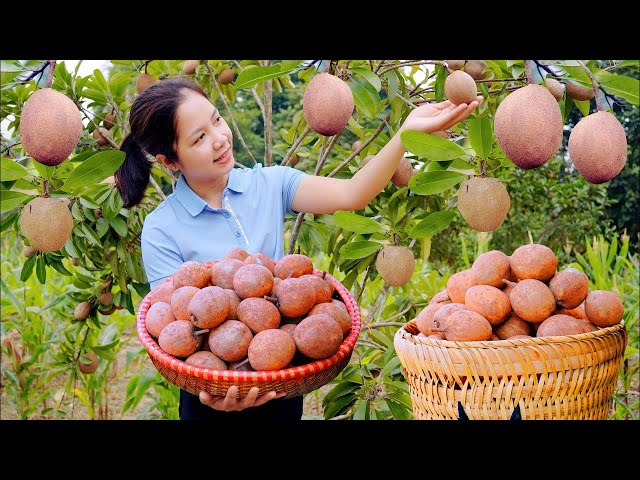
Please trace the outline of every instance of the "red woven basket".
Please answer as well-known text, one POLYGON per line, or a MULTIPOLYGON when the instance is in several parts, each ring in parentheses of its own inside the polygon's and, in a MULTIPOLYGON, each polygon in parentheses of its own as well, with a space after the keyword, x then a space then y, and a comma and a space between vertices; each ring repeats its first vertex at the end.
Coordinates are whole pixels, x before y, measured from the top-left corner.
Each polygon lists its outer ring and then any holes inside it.
MULTIPOLYGON (((259 387, 259 395, 269 391, 286 392, 286 398, 303 395, 324 385, 337 376, 348 364, 361 328, 360 312, 355 299, 347 289, 331 275, 327 273, 326 277, 333 285, 345 304, 352 321, 350 333, 343 341, 337 353, 330 357, 307 364, 275 371, 251 371, 217 370, 191 365, 164 352, 150 335, 147 330, 145 321, 147 312, 150 306, 150 292, 143 300, 139 308, 137 320, 137 332, 140 340, 160 374, 171 383, 186 391, 196 395, 203 390, 213 395, 226 395, 228 388, 235 384, 238 388, 238 398, 245 396, 252 387, 259 387)), ((314 273, 319 274, 323 272, 314 268, 314 273)), ((172 281, 171 276, 161 284, 172 281)), ((217 262, 209 262, 206 266, 211 266, 217 262)))

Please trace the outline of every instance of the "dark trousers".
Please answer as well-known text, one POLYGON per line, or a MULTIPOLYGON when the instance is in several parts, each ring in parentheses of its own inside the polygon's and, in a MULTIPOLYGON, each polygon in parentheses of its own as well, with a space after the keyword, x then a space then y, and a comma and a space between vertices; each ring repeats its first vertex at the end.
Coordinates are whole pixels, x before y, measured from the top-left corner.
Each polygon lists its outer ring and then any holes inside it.
POLYGON ((299 396, 288 398, 281 398, 269 401, 264 404, 257 407, 252 407, 244 410, 229 412, 219 411, 201 403, 198 396, 189 393, 180 389, 179 415, 181 420, 264 420, 268 421, 291 420, 301 420, 303 409, 303 397, 299 396))

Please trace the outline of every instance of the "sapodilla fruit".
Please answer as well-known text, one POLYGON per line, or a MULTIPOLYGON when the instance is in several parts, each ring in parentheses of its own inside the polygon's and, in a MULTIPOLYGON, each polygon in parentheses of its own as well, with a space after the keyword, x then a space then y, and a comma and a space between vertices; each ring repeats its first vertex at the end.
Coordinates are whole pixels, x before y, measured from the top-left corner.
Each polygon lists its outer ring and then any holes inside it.
POLYGON ((594 290, 587 295, 585 302, 585 310, 588 320, 595 325, 599 327, 608 327, 618 324, 622 320, 624 313, 624 308, 621 299, 616 293, 604 290, 594 290))
POLYGON ((573 309, 577 307, 587 298, 589 282, 588 278, 583 272, 571 267, 569 267, 555 274, 553 278, 549 281, 549 287, 554 295, 558 307, 565 309, 573 309))
POLYGON ((417 171, 413 167, 409 159, 403 156, 390 180, 395 186, 399 188, 406 187, 413 176, 417 174, 417 171))
POLYGON ((554 312, 556 307, 555 298, 549 287, 539 280, 531 279, 524 279, 517 283, 510 293, 509 298, 513 311, 517 316, 526 321, 537 323, 541 322, 548 318, 554 312))
POLYGON ((328 315, 324 314, 309 315, 299 323, 293 333, 293 338, 297 348, 302 354, 313 359, 322 359, 330 357, 338 351, 342 342, 343 336, 341 328, 335 320, 328 315))
POLYGON ((273 281, 274 277, 267 267, 256 264, 245 264, 238 269, 233 278, 233 288, 238 296, 243 299, 251 297, 262 297, 271 293, 273 286, 273 281))
POLYGON ((50 88, 42 88, 34 92, 25 103, 20 115, 20 136, 22 145, 27 153, 39 163, 50 166, 58 165, 68 158, 78 143, 83 131, 83 125, 80 111, 72 100, 62 93, 50 88))
POLYGON ((495 230, 501 226, 507 216, 510 206, 510 197, 505 187, 498 179, 489 177, 476 176, 471 178, 462 184, 458 192, 457 203, 458 208, 462 216, 473 229, 483 232, 495 230))
POLYGON ((234 258, 244 262, 244 261, 250 254, 245 250, 240 247, 233 247, 224 255, 222 260, 231 259, 229 258, 234 258))
POLYGON ((357 140, 352 144, 351 148, 352 152, 355 152, 359 150, 363 143, 361 140, 357 140))
POLYGON ((158 338, 158 344, 163 351, 172 356, 181 358, 185 358, 196 352, 199 348, 202 342, 202 333, 205 333, 209 330, 202 330, 196 331, 193 325, 190 321, 182 320, 176 320, 163 328, 158 338))
POLYGON ((157 302, 171 303, 171 297, 175 289, 173 286, 173 281, 171 278, 169 281, 165 281, 156 287, 149 293, 150 305, 152 305, 157 302))
POLYGON ((561 111, 555 98, 546 88, 536 84, 530 84, 511 93, 501 102, 496 111, 494 125, 494 131, 498 142, 508 158, 517 166, 524 169, 536 168, 546 163, 558 150, 562 143, 563 133, 563 124, 561 111))
POLYGON ((109 140, 111 140, 112 136, 110 132, 106 128, 102 127, 98 127, 92 132, 92 136, 96 142, 98 146, 103 146, 109 144, 109 140))
POLYGON ((225 85, 230 83, 233 82, 234 78, 234 72, 231 68, 227 68, 223 70, 218 74, 217 79, 218 83, 225 85))
POLYGON ((164 327, 176 320, 172 310, 171 305, 165 302, 157 302, 149 307, 145 319, 145 324, 148 332, 153 338, 157 339, 164 327))
POLYGON ((237 320, 228 320, 211 331, 208 339, 210 351, 223 360, 227 362, 237 362, 247 357, 248 348, 253 338, 253 334, 247 325, 237 320))
MULTIPOLYGON (((458 303, 449 303, 444 305, 439 309, 433 315, 431 328, 436 328, 440 329, 445 327, 448 317, 455 312, 467 309, 466 305, 458 303)), ((441 332, 433 332, 433 330, 431 334, 435 334, 442 335, 443 340, 445 335, 441 332)))
POLYGON ((76 320, 82 321, 87 319, 91 313, 92 309, 91 304, 87 301, 83 301, 76 306, 74 310, 74 316, 76 320))
POLYGON ((85 352, 78 360, 78 366, 80 370, 83 374, 90 374, 94 373, 97 369, 99 365, 99 359, 97 355, 93 352, 85 352), (83 356, 89 359, 91 363, 84 363, 83 356))
POLYGON ((254 335, 264 330, 275 329, 279 327, 281 320, 281 315, 277 307, 271 302, 262 298, 253 297, 242 300, 239 305, 237 311, 237 315, 239 320, 249 327, 254 335))
POLYGON ((354 98, 350 88, 343 80, 327 72, 317 74, 308 84, 303 96, 303 115, 308 125, 317 133, 327 136, 335 135, 343 130, 352 114, 354 109, 354 98))
POLYGON ((201 367, 217 370, 227 370, 227 364, 210 351, 198 351, 187 357, 184 361, 185 363, 201 367))
POLYGON ((478 313, 468 310, 460 310, 450 314, 443 328, 433 328, 433 332, 444 331, 446 340, 455 341, 484 341, 489 340, 492 334, 492 330, 491 325, 488 320, 478 313))
POLYGON ((277 300, 276 305, 282 316, 290 318, 299 317, 306 314, 312 309, 315 304, 316 293, 314 288, 309 284, 296 278, 287 278, 279 283, 275 290, 275 299, 268 297, 267 300, 272 301, 277 300))
POLYGON ((478 313, 488 320, 492 327, 502 324, 509 316, 511 312, 511 306, 509 297, 501 290, 495 287, 488 285, 477 285, 471 287, 466 291, 464 303, 467 309, 478 313))
POLYGON ((385 282, 391 286, 402 286, 407 284, 410 280, 414 272, 416 263, 413 253, 408 247, 396 245, 388 245, 379 252, 376 259, 376 269, 385 282))
POLYGON ((447 281, 446 291, 449 298, 453 303, 464 303, 466 291, 471 287, 479 284, 475 271, 470 268, 453 274, 447 281))
POLYGON ((247 264, 259 264, 264 266, 270 270, 273 275, 275 267, 275 264, 266 254, 262 253, 254 253, 245 258, 244 263, 247 264))
POLYGON ((459 70, 453 72, 446 78, 444 88, 447 99, 451 101, 454 105, 458 105, 462 103, 468 104, 475 100, 477 96, 477 90, 475 81, 469 74, 459 70))
POLYGON ((36 254, 39 251, 31 246, 25 246, 25 247, 23 250, 23 255, 27 258, 29 258, 36 254))
POLYGON ((332 303, 321 303, 314 306, 308 314, 309 316, 323 313, 328 315, 334 319, 340 325, 343 335, 347 333, 350 329, 353 321, 347 312, 338 306, 332 303))
POLYGON ((467 60, 464 66, 464 71, 469 75, 475 80, 481 80, 485 78, 486 74, 485 70, 487 66, 486 62, 482 60, 467 60))
POLYGON ((308 256, 300 254, 289 254, 281 258, 276 264, 274 268, 274 276, 284 280, 289 277, 299 277, 306 274, 312 274, 314 269, 311 259, 308 256))
POLYGON ((154 83, 157 81, 151 74, 147 73, 143 73, 137 78, 136 83, 136 91, 139 95, 141 93, 154 83))
POLYGON ((298 279, 306 282, 314 289, 316 293, 315 300, 315 304, 319 304, 326 303, 331 301, 332 293, 329 282, 316 275, 310 274, 306 274, 298 277, 298 279))
POLYGON ((589 100, 595 97, 595 93, 592 87, 587 87, 571 82, 566 82, 566 92, 569 97, 575 100, 582 101, 589 100))
POLYGON ((590 183, 599 184, 610 180, 619 174, 624 167, 627 159, 627 140, 623 126, 612 113, 601 111, 589 115, 583 118, 575 125, 569 137, 568 148, 570 157, 578 172, 590 183))
POLYGON ((433 296, 429 302, 429 305, 435 303, 449 303, 451 302, 447 293, 446 288, 445 289, 437 293, 433 296))
POLYGON ((249 345, 248 350, 248 357, 252 368, 257 371, 265 371, 279 370, 289 365, 296 352, 296 345, 291 335, 285 331, 277 329, 264 330, 256 334, 249 345))
POLYGON ((476 274, 479 284, 484 285, 490 285, 497 288, 504 288, 503 279, 509 279, 511 274, 510 261, 509 257, 504 253, 498 250, 491 250, 478 256, 471 267, 476 274))
POLYGON ((531 324, 525 321, 513 313, 507 320, 496 328, 494 333, 501 339, 506 339, 524 335, 528 337, 532 334, 532 328, 531 324))
POLYGON ((182 65, 182 70, 185 75, 193 75, 196 71, 199 61, 197 60, 188 60, 182 65))
POLYGON ((235 290, 231 289, 223 289, 227 296, 229 300, 229 312, 226 319, 238 319, 237 314, 237 309, 241 301, 240 297, 236 294, 235 290))
POLYGON ((29 241, 30 245, 39 251, 46 252, 51 252, 56 251, 62 248, 70 237, 73 226, 73 218, 71 212, 61 200, 50 197, 36 197, 26 204, 21 211, 20 220, 21 231, 29 241))
POLYGON ((190 319, 195 326, 199 328, 211 329, 216 327, 222 323, 227 319, 229 311, 229 299, 227 293, 221 288, 217 286, 210 286, 201 289, 193 295, 189 302, 188 309, 190 319))
POLYGON ((428 305, 420 311, 415 320, 416 325, 419 331, 428 336, 433 333, 434 321, 435 314, 441 309, 448 305, 444 303, 436 303, 428 305))
POLYGON ((189 306, 191 299, 199 290, 199 288, 192 286, 185 286, 177 289, 172 293, 170 303, 174 315, 177 320, 181 320, 190 321, 189 306))
POLYGON ((183 263, 182 263, 173 275, 173 285, 174 289, 186 286, 193 286, 199 288, 203 288, 209 285, 211 277, 210 272, 207 266, 199 262, 193 261, 188 261, 183 263))
POLYGON ((528 279, 536 279, 545 282, 551 279, 556 273, 558 262, 557 258, 550 248, 541 244, 529 244, 520 246, 514 251, 510 257, 510 262, 511 270, 519 280, 528 279))
POLYGON ((110 130, 116 124, 114 123, 116 119, 114 114, 112 113, 107 113, 104 118, 102 124, 105 129, 110 130))
POLYGON ((579 319, 566 315, 553 315, 548 318, 539 325, 536 333, 536 337, 542 337, 564 335, 574 335, 597 330, 597 327, 588 321, 587 320, 579 319))
POLYGON ((244 262, 236 258, 228 258, 217 262, 210 268, 211 284, 226 289, 233 289, 233 278, 238 270, 246 264, 244 262))
POLYGON ((450 70, 459 70, 464 67, 466 60, 446 60, 446 62, 450 70))
POLYGON ((545 86, 558 102, 561 101, 564 95, 565 88, 563 84, 554 79, 550 78, 545 78, 545 86))

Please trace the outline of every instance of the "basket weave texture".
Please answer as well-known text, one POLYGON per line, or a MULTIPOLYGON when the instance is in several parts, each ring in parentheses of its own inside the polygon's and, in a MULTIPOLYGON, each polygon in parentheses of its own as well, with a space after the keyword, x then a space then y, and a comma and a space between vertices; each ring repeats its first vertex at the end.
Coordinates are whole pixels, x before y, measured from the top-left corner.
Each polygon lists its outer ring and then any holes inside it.
POLYGON ((414 319, 395 333, 394 345, 410 390, 414 419, 458 419, 458 401, 470 419, 508 420, 518 405, 523 420, 538 419, 607 419, 627 341, 626 331, 623 323, 591 332, 576 335, 493 341, 458 342, 418 337, 419 331, 414 319))
MULTIPOLYGON (((360 312, 355 299, 347 289, 331 275, 327 273, 325 278, 330 281, 346 306, 352 321, 351 330, 340 346, 339 350, 333 356, 304 365, 273 371, 252 371, 218 370, 191 365, 163 351, 147 331, 145 322, 146 314, 150 306, 150 293, 145 297, 140 305, 137 318, 137 328, 138 336, 156 368, 164 378, 178 387, 195 395, 204 390, 212 395, 226 395, 228 388, 234 385, 238 386, 238 398, 245 396, 252 387, 259 387, 259 396, 274 389, 277 393, 286 392, 287 398, 303 395, 324 385, 336 377, 348 364, 361 328, 360 312)), ((172 276, 161 283, 173 281, 172 276)), ((216 262, 208 262, 206 266, 211 266, 216 262)), ((314 273, 321 274, 320 270, 314 269, 314 273)))

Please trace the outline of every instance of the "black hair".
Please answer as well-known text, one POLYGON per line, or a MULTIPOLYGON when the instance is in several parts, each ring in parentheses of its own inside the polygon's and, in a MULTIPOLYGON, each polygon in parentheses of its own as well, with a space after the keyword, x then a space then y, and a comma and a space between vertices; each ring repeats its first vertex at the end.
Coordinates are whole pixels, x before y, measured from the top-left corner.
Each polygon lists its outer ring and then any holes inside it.
POLYGON ((172 163, 177 161, 177 155, 174 147, 177 135, 176 126, 176 118, 177 110, 184 98, 186 90, 191 90, 207 98, 206 94, 198 85, 183 77, 176 77, 155 82, 135 98, 129 116, 130 132, 121 144, 120 150, 125 151, 125 160, 115 173, 116 185, 120 193, 125 207, 130 208, 140 203, 144 197, 146 188, 149 182, 152 162, 148 160, 147 155, 154 156, 162 154, 172 163))

